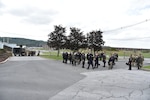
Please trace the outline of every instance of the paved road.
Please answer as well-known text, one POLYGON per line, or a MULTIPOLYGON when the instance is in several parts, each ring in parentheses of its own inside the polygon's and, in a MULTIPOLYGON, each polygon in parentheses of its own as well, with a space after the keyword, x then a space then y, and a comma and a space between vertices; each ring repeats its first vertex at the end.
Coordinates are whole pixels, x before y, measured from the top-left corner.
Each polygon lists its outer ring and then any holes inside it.
MULTIPOLYGON (((94 72, 98 74, 92 74, 95 75, 101 76, 102 75, 98 75, 99 71, 102 71, 103 75, 110 72, 111 71, 107 71, 108 67, 103 68, 101 62, 101 66, 97 69, 94 69, 94 71, 91 67, 89 70, 81 68, 81 65, 73 66, 72 66, 68 64, 62 64, 62 62, 57 61, 53 60, 49 60, 38 57, 13 57, 9 59, 9 61, 3 64, 0 64, 0 100, 47 100, 51 98, 56 100, 59 98, 59 94, 63 93, 61 94, 67 93, 69 97, 71 95, 70 94, 74 93, 73 97, 78 97, 77 93, 80 91, 80 87, 84 86, 83 84, 80 84, 80 80, 85 78, 85 75, 81 75, 80 73, 86 72, 87 74, 86 75, 90 76, 92 75, 88 75, 89 72, 94 72), (74 86, 73 89, 72 86, 76 85, 77 83, 77 87, 75 91, 76 92, 72 92, 72 89, 74 90, 74 86), (71 90, 71 91, 66 90, 66 88, 70 88, 71 90), (66 92, 63 91, 68 91, 66 92)), ((120 59, 115 65, 113 70, 122 70, 128 71, 128 66, 124 65, 127 60, 128 59, 120 59)), ((82 81, 88 84, 84 85, 87 87, 91 85, 87 82, 91 81, 91 84, 97 80, 95 79, 99 79, 99 77, 95 78, 93 76, 93 82, 92 79, 88 78, 85 79, 90 79, 90 80, 82 81)), ((81 98, 81 100, 85 100, 87 99, 81 98)), ((61 98, 64 100, 66 100, 66 98, 61 98)), ((80 98, 75 98, 75 100, 77 100, 80 98)), ((89 91, 91 91, 90 88, 89 91)), ((87 94, 87 95, 91 96, 88 94, 87 94)), ((86 66, 87 68, 87 63, 86 66)), ((119 72, 122 73, 121 71, 119 72)))
POLYGON ((60 92, 56 95, 49 99, 50 100, 150 100, 150 72, 142 71, 143 70, 138 70, 135 68, 134 67, 131 71, 123 69, 120 69, 105 71, 86 72, 84 73, 87 77, 73 85, 60 92))
POLYGON ((80 80, 84 78, 84 75, 78 74, 85 71, 85 69, 80 69, 79 71, 79 68, 72 67, 69 65, 62 64, 62 63, 57 61, 44 59, 39 57, 12 57, 6 63, 2 64, 0 64, 0 100, 46 100, 60 91, 71 85, 80 80))
MULTIPOLYGON (((150 100, 150 72, 141 70, 137 70, 137 68, 136 67, 132 67, 132 70, 128 70, 128 66, 125 65, 125 62, 128 60, 126 59, 120 59, 119 62, 116 63, 113 70, 107 70, 102 68, 102 67, 96 70, 102 69, 101 70, 103 69, 103 71, 97 71, 87 72, 81 73, 87 76, 86 77, 75 84, 58 93, 58 94, 48 99, 51 100, 150 100)), ((145 59, 144 65, 145 63, 145 65, 149 64, 150 59, 145 59)))

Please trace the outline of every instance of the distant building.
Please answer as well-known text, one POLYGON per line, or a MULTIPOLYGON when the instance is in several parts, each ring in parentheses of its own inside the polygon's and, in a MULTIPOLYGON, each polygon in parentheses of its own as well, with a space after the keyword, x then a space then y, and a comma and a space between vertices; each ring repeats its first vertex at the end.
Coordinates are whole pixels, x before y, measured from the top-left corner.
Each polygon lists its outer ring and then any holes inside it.
POLYGON ((120 47, 113 47, 111 48, 116 48, 118 50, 134 50, 132 51, 136 50, 138 51, 145 50, 150 50, 150 49, 138 48, 132 48, 120 47))
POLYGON ((17 44, 12 44, 4 42, 1 42, 0 40, 0 49, 4 49, 4 46, 11 47, 9 48, 13 48, 17 47, 17 44))
POLYGON ((133 51, 137 51, 146 50, 150 50, 150 49, 142 48, 133 48, 121 47, 113 47, 107 46, 103 46, 104 49, 108 49, 109 51, 109 49, 113 50, 111 49, 120 50, 133 51))

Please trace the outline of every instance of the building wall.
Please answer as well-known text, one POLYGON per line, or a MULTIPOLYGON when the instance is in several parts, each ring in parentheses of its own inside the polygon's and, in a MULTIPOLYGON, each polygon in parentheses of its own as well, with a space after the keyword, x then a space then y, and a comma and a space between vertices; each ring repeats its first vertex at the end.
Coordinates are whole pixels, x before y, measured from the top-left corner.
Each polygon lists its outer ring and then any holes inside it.
POLYGON ((3 49, 3 44, 4 43, 0 42, 0 49, 3 49))
POLYGON ((4 45, 11 48, 17 47, 17 45, 15 44, 11 44, 3 42, 0 41, 0 49, 4 49, 4 45))

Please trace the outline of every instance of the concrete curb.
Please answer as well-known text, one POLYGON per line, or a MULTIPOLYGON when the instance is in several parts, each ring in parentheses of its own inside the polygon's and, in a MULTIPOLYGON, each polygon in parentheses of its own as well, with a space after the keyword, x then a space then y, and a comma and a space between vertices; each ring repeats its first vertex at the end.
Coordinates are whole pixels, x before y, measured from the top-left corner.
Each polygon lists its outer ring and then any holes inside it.
POLYGON ((0 64, 6 63, 9 59, 11 57, 9 57, 3 61, 0 62, 0 64))

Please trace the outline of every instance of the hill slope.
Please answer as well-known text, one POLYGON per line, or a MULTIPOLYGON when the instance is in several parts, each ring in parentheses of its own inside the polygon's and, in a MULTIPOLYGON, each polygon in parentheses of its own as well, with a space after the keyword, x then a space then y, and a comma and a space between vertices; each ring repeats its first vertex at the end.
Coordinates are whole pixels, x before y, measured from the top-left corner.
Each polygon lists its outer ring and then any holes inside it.
MULTIPOLYGON (((44 41, 41 41, 29 39, 21 38, 15 38, 9 37, 9 43, 13 43, 19 45, 25 45, 29 47, 43 47, 41 46, 48 44, 44 41)), ((0 36, 0 41, 3 41, 3 38, 4 38, 5 43, 7 41, 7 37, 1 37, 0 36)))

